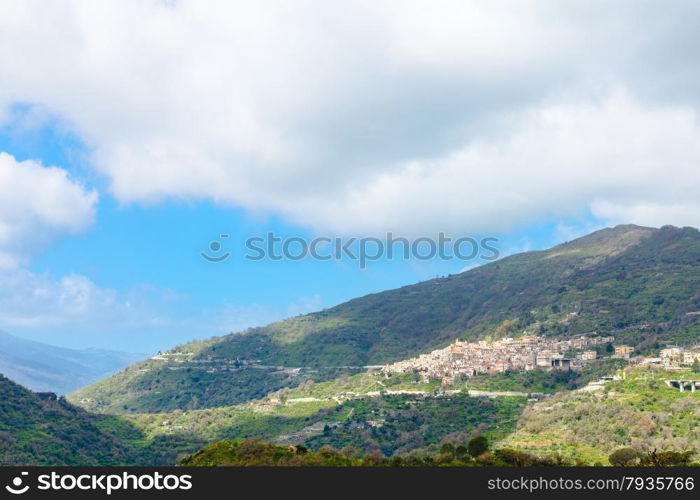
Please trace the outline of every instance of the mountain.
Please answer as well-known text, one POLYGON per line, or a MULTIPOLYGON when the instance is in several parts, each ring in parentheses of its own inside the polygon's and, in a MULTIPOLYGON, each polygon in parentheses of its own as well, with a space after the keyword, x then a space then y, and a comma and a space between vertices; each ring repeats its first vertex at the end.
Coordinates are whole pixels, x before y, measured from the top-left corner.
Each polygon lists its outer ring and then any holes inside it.
POLYGON ((104 416, 93 416, 52 393, 34 393, 0 375, 0 465, 108 465, 124 464, 135 460, 134 453, 117 438, 101 429, 97 424, 97 420, 110 420, 116 417, 104 416))
POLYGON ((467 441, 475 435, 484 435, 491 439, 504 439, 513 429, 526 404, 525 396, 489 398, 485 396, 473 397, 457 388, 447 393, 436 392, 423 384, 406 382, 400 386, 391 386, 390 392, 382 393, 383 376, 359 374, 349 378, 345 386, 358 390, 363 385, 367 390, 360 390, 348 399, 335 392, 341 385, 333 382, 321 383, 309 391, 309 387, 274 393, 265 399, 235 406, 190 411, 154 414, 133 414, 122 416, 151 439, 193 436, 209 443, 224 439, 256 438, 270 440, 282 444, 302 445, 315 451, 326 445, 339 449, 351 447, 364 453, 377 453, 386 457, 411 452, 435 452, 443 440, 467 441))
POLYGON ((699 376, 688 371, 669 373, 662 370, 633 368, 625 370, 625 379, 610 381, 595 390, 566 392, 528 407, 519 420, 516 431, 501 442, 501 446, 515 447, 539 455, 556 453, 568 459, 593 464, 597 462, 607 464, 607 456, 617 448, 630 447, 643 454, 654 449, 681 452, 690 452, 700 458, 700 430, 697 425, 697 420, 700 415, 700 392, 681 392, 675 388, 669 388, 665 383, 668 378, 693 379, 699 376))
POLYGON ((89 349, 77 350, 53 346, 16 337, 4 332, 0 331, 0 373, 32 390, 68 394, 79 388, 111 375, 127 365, 137 362, 146 356, 98 349, 89 349))
MULTIPOLYGON (((463 447, 478 436, 487 439, 497 460, 488 459, 481 465, 520 465, 609 464, 609 455, 620 448, 633 449, 636 456, 644 459, 654 450, 668 458, 675 453, 696 461, 700 458, 700 435, 695 422, 700 411, 700 392, 681 391, 665 383, 671 377, 687 380, 698 377, 689 369, 669 371, 662 368, 628 364, 621 359, 611 359, 592 365, 577 374, 552 371, 521 372, 494 376, 494 391, 513 390, 506 383, 527 382, 518 375, 532 375, 544 381, 556 382, 560 377, 575 377, 573 391, 558 386, 557 394, 542 394, 527 401, 524 395, 495 392, 488 396, 466 393, 484 381, 471 379, 446 387, 415 380, 412 376, 394 374, 387 378, 383 374, 366 372, 343 379, 302 386, 272 394, 263 400, 232 407, 160 414, 123 416, 149 436, 161 435, 171 438, 183 432, 198 436, 204 441, 217 443, 184 461, 185 465, 232 465, 238 463, 228 452, 242 438, 264 439, 287 450, 305 450, 335 457, 340 449, 343 455, 356 458, 363 456, 392 457, 390 464, 397 465, 395 458, 415 457, 441 459, 446 446, 463 447)), ((251 456, 248 465, 276 465, 276 460, 263 459, 260 463, 251 456)), ((253 441, 244 445, 250 453, 260 442, 253 441)))
POLYGON ((320 312, 301 316, 235 334, 187 344, 133 366, 72 395, 71 400, 91 410, 116 413, 162 412, 234 405, 262 397, 272 391, 312 381, 332 380, 342 373, 361 371, 363 366, 398 361, 447 345, 456 339, 470 340, 508 336, 526 331, 546 336, 565 336, 592 332, 614 335, 619 343, 628 343, 641 353, 651 352, 668 343, 688 344, 697 342, 700 335, 700 233, 695 229, 666 226, 659 229, 628 225, 604 229, 545 251, 522 253, 461 273, 359 298, 320 312))
MULTIPOLYGON (((430 397, 404 394, 379 396, 344 402, 355 411, 343 411, 343 405, 325 414, 331 416, 325 426, 307 422, 307 427, 291 435, 273 438, 274 445, 255 440, 214 442, 199 452, 183 460, 182 465, 214 466, 221 465, 324 465, 323 457, 342 461, 337 465, 517 465, 609 465, 616 451, 625 450, 627 465, 697 465, 700 458, 700 430, 696 424, 700 409, 700 392, 682 392, 665 384, 668 378, 692 379, 698 376, 689 370, 669 372, 661 369, 626 367, 610 372, 625 376, 605 381, 599 380, 579 390, 562 392, 524 407, 517 397, 476 398, 452 392, 430 397), (476 461, 466 456, 476 436, 492 445, 488 454, 475 454, 476 461), (388 460, 374 459, 368 463, 360 458, 392 457, 388 460), (308 462, 301 457, 311 454, 308 462)), ((304 404, 287 402, 285 413, 299 415, 300 410, 290 408, 304 404)), ((250 435, 258 439, 266 437, 260 433, 250 435)))
POLYGON ((93 414, 71 404, 64 398, 48 392, 32 392, 0 374, 0 466, 127 466, 155 466, 174 465, 182 457, 202 447, 206 442, 200 438, 182 433, 176 436, 146 436, 143 431, 121 416, 93 414))

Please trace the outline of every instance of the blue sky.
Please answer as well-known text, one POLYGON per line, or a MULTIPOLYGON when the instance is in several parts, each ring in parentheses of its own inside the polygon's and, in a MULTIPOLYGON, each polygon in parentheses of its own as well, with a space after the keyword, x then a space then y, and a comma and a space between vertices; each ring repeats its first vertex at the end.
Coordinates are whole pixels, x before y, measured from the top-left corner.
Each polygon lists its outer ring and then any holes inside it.
POLYGON ((271 232, 281 237, 379 237, 391 231, 396 237, 498 237, 501 255, 546 247, 616 223, 700 225, 700 173, 700 63, 698 54, 700 10, 695 2, 502 3, 481 1, 340 3, 334 2, 273 3, 200 1, 95 3, 80 0, 49 4, 31 1, 12 4, 0 21, 0 273, 0 330, 55 344, 147 352, 331 306, 354 297, 458 272, 481 261, 380 259, 363 269, 354 260, 246 261, 244 240, 271 232), (199 255, 216 239, 231 256, 222 263, 209 263, 199 255))

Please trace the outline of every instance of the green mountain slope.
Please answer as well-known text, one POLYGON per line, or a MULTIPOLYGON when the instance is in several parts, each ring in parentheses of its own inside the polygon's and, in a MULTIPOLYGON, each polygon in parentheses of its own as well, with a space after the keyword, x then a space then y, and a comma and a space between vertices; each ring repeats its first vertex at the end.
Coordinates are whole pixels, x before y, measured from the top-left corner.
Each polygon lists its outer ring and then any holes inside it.
POLYGON ((537 455, 558 454, 572 460, 580 460, 587 463, 607 463, 607 457, 614 450, 623 447, 631 447, 643 454, 654 449, 692 452, 696 458, 700 458, 700 428, 697 423, 700 416, 700 392, 681 392, 677 389, 667 387, 665 379, 697 379, 699 375, 688 372, 668 372, 661 370, 628 369, 626 379, 609 382, 601 390, 590 392, 581 391, 564 393, 529 407, 523 414, 514 433, 500 443, 501 446, 516 447, 537 455))
POLYGON ((367 372, 315 384, 308 383, 301 386, 272 393, 264 399, 236 406, 155 414, 130 414, 122 417, 144 432, 149 439, 194 436, 209 442, 225 439, 258 438, 284 443, 301 444, 315 450, 326 444, 339 449, 350 446, 367 453, 379 453, 386 456, 437 446, 443 439, 452 438, 464 441, 474 434, 483 433, 492 438, 503 438, 512 430, 526 403, 525 396, 493 397, 470 397, 463 383, 444 391, 438 383, 425 384, 409 376, 394 376, 387 378, 380 374, 367 372))
MULTIPOLYGON (((465 387, 453 386, 444 391, 401 377, 393 383, 381 376, 364 373, 341 380, 309 385, 273 394, 265 400, 235 407, 125 417, 149 435, 174 437, 183 432, 201 436, 205 441, 236 440, 244 438, 264 439, 279 445, 292 445, 315 451, 332 448, 352 457, 367 455, 390 457, 403 456, 438 457, 446 442, 455 447, 466 445, 475 436, 485 436, 491 444, 494 457, 483 462, 490 465, 557 464, 608 464, 608 457, 615 449, 632 447, 640 457, 647 457, 650 451, 687 453, 692 462, 700 458, 700 431, 696 424, 700 409, 700 392, 680 392, 664 382, 670 378, 698 378, 689 371, 669 371, 656 367, 626 367, 624 380, 596 381, 581 390, 542 397, 533 403, 520 396, 470 397, 464 391, 465 387), (337 397, 350 389, 358 390, 350 400, 337 397), (384 394, 374 391, 384 383, 384 394)), ((605 375, 623 374, 621 368, 609 364, 598 367, 605 375)), ((227 463, 214 461, 198 465, 227 463)))
POLYGON ((48 466, 173 465, 182 456, 198 449, 208 441, 183 433, 176 436, 148 436, 140 429, 124 418, 119 416, 93 414, 75 406, 53 393, 35 393, 0 375, 0 466, 48 466))
POLYGON ((34 393, 18 385, 4 377, 0 376, 0 465, 95 465, 124 464, 135 460, 134 453, 118 439, 101 429, 96 421, 116 418, 107 416, 94 416, 49 393, 34 393))
POLYGON ((72 395, 71 400, 92 410, 108 412, 158 412, 232 405, 254 399, 279 388, 298 385, 307 380, 327 380, 336 377, 341 370, 404 359, 448 344, 455 339, 474 339, 512 335, 526 330, 542 335, 570 335, 594 331, 612 335, 644 352, 665 343, 693 343, 700 339, 700 234, 696 229, 668 227, 656 229, 628 225, 606 229, 549 250, 515 255, 466 272, 359 298, 323 311, 290 319, 237 334, 181 346, 162 359, 146 361, 72 395))

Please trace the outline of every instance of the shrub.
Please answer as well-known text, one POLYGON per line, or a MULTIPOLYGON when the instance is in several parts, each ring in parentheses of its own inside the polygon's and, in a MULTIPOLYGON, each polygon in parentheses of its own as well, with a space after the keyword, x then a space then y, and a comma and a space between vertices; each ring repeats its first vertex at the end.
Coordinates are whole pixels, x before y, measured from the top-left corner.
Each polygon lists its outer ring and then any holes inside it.
POLYGON ((484 436, 478 436, 469 441, 468 446, 468 452, 472 457, 476 458, 488 451, 489 444, 487 438, 484 436))
POLYGON ((636 450, 632 448, 627 447, 618 449, 611 453, 608 458, 609 462, 614 466, 620 466, 624 467, 631 466, 635 465, 638 459, 638 454, 636 450))
POLYGON ((655 448, 654 450, 649 452, 641 461, 641 465, 656 466, 685 466, 690 465, 691 461, 692 451, 687 451, 683 452, 667 451, 658 452, 655 448))

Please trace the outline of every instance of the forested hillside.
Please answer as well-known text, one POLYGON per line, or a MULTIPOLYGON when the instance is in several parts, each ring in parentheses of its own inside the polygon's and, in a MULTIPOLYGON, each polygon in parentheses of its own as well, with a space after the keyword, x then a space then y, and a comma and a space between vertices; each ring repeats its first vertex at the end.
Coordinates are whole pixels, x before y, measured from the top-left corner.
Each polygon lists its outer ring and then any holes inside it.
POLYGON ((0 376, 0 465, 108 465, 125 464, 137 461, 134 452, 114 435, 104 431, 97 422, 118 418, 107 416, 94 416, 60 398, 52 393, 34 393, 18 385, 4 377, 0 376))
POLYGON ((35 393, 0 375, 0 465, 30 466, 97 465, 173 465, 182 454, 192 452, 207 443, 204 439, 188 435, 147 437, 144 432, 122 417, 89 413, 53 393, 35 393))
POLYGON ((92 410, 115 413, 172 411, 232 405, 262 397, 270 391, 298 385, 308 380, 327 380, 337 377, 341 371, 358 371, 363 366, 407 358, 460 339, 496 338, 528 331, 541 335, 570 335, 594 331, 615 336, 618 341, 633 345, 638 352, 649 353, 668 343, 687 344, 698 341, 700 330, 700 234, 696 229, 668 227, 656 229, 628 225, 605 229, 546 251, 518 254, 466 272, 359 298, 317 313, 297 317, 241 333, 180 346, 158 360, 147 360, 72 395, 70 400, 92 410))

